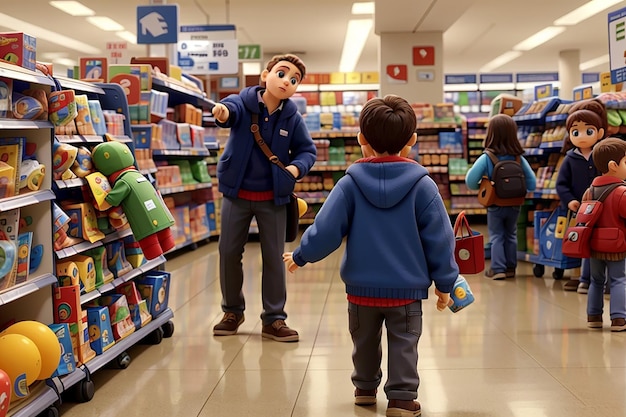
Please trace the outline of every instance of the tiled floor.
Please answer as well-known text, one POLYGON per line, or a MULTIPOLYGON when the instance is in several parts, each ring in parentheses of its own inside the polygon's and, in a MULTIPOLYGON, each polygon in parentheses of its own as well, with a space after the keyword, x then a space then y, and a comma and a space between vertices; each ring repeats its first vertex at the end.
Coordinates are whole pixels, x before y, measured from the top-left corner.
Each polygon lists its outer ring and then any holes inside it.
MULTIPOLYGON (((384 416, 387 401, 380 387, 377 406, 362 407, 353 405, 353 387, 350 380, 352 346, 347 327, 347 307, 343 285, 338 275, 341 249, 324 261, 288 275, 288 324, 300 332, 300 343, 280 343, 261 339, 260 254, 258 243, 249 243, 244 256, 245 270, 246 320, 237 336, 213 337, 211 329, 221 319, 217 243, 213 242, 169 260, 166 268, 172 272, 170 303, 174 311, 174 336, 155 346, 137 346, 129 351, 133 362, 124 370, 103 369, 93 374, 97 392, 90 402, 82 404, 65 403, 61 408, 61 417, 118 416, 214 417, 231 416, 281 417, 286 416, 384 416)), ((494 282, 479 275, 467 276, 476 299, 473 305, 455 314, 449 311, 437 312, 433 297, 425 302, 424 332, 420 341, 418 366, 421 378, 419 396, 424 416, 485 417, 623 417, 626 406, 626 333, 611 333, 606 323, 604 329, 593 331, 586 328, 586 296, 561 290, 562 282, 553 280, 549 266, 543 278, 534 278, 531 264, 520 261, 517 278, 494 282)))

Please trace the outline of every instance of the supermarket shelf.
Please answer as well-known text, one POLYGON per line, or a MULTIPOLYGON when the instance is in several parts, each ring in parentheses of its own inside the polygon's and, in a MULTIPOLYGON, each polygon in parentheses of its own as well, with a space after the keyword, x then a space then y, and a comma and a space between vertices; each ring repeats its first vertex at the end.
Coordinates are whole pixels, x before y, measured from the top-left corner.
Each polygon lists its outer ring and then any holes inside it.
POLYGON ((319 162, 315 162, 311 169, 311 171, 345 171, 349 166, 349 164, 339 164, 326 161, 317 161, 319 162))
POLYGON ((46 274, 34 279, 29 280, 22 284, 12 287, 1 294, 0 295, 0 306, 6 304, 35 292, 47 286, 57 283, 57 278, 51 274, 46 274))
POLYGON ((30 393, 28 397, 18 403, 13 410, 9 410, 7 415, 11 417, 30 417, 38 415, 52 406, 59 400, 59 396, 55 390, 55 389, 41 381, 36 387, 29 387, 30 393))
POLYGON ((34 71, 29 70, 16 65, 3 62, 0 62, 0 77, 5 77, 18 80, 45 85, 54 86, 54 81, 41 73, 34 71))
POLYGON ((33 120, 11 119, 0 119, 0 129, 30 130, 39 129, 52 129, 53 125, 49 121, 39 120, 33 120))
POLYGON ((93 135, 55 135, 56 140, 62 143, 74 144, 89 143, 100 143, 104 141, 103 136, 93 135))
POLYGON ((58 81, 63 88, 98 94, 105 94, 105 92, 102 88, 97 85, 93 83, 78 80, 60 76, 53 77, 58 81))
POLYGON ((96 289, 80 296, 81 305, 98 298, 108 292, 115 290, 118 286, 154 269, 163 264, 166 260, 162 255, 156 258, 148 261, 139 267, 133 269, 127 273, 115 279, 111 282, 107 283, 96 289))
POLYGON ((90 375, 100 369, 128 349, 139 342, 150 333, 158 328, 174 317, 172 310, 168 308, 157 317, 148 323, 143 327, 135 331, 122 339, 115 341, 115 344, 100 355, 98 355, 86 363, 81 366, 81 368, 85 368, 90 375))
POLYGON ((156 156, 185 156, 206 157, 211 155, 207 149, 191 148, 174 150, 162 149, 153 149, 152 152, 153 157, 156 156))
POLYGON ((44 201, 48 201, 55 200, 56 196, 52 190, 47 189, 41 190, 11 197, 0 200, 0 211, 6 211, 14 209, 32 205, 37 204, 44 201))
POLYGON ((55 182, 56 186, 60 189, 79 188, 87 184, 86 180, 82 178, 70 178, 72 179, 64 180, 55 180, 55 182))
POLYGON ((54 251, 58 259, 63 259, 103 245, 112 241, 117 240, 132 234, 132 230, 129 228, 123 230, 106 235, 105 235, 104 239, 94 242, 84 241, 72 246, 54 251))
POLYGON ((196 184, 185 185, 170 187, 158 187, 158 188, 162 195, 172 194, 195 190, 200 189, 213 187, 213 183, 198 183, 196 184))
POLYGON ((183 104, 188 103, 201 108, 209 110, 213 108, 213 103, 200 93, 187 88, 181 85, 158 78, 154 77, 152 79, 152 88, 159 91, 169 93, 169 105, 172 106, 178 104, 183 104))

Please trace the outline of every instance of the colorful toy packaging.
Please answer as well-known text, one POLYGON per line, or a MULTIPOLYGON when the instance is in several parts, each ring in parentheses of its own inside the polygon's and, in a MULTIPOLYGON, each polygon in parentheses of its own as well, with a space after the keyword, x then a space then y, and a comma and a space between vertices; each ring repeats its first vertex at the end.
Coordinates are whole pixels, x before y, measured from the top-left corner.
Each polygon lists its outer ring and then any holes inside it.
POLYGON ((170 273, 163 271, 152 271, 136 280, 137 288, 141 294, 141 296, 147 300, 152 317, 155 318, 168 307, 170 273))
POLYGON ((8 62, 15 64, 33 71, 36 69, 36 38, 22 32, 5 32, 0 34, 0 58, 8 62))

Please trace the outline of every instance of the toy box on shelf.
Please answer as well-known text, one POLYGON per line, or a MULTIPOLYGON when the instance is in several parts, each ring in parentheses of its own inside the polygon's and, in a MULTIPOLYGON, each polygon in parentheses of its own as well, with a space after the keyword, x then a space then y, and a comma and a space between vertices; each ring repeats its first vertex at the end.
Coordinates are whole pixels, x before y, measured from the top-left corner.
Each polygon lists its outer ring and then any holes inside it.
POLYGON ((15 64, 33 71, 35 71, 36 63, 36 38, 22 32, 4 32, 0 34, 0 58, 5 61, 15 64))

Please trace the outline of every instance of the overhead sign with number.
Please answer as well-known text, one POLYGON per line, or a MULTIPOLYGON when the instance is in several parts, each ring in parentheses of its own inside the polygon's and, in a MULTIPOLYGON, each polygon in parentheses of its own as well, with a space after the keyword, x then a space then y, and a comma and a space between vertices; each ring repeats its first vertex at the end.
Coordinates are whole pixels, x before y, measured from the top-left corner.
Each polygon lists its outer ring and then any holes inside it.
POLYGON ((185 71, 191 74, 235 74, 239 73, 238 62, 238 44, 234 25, 195 25, 193 26, 181 26, 178 44, 178 65, 185 71))

